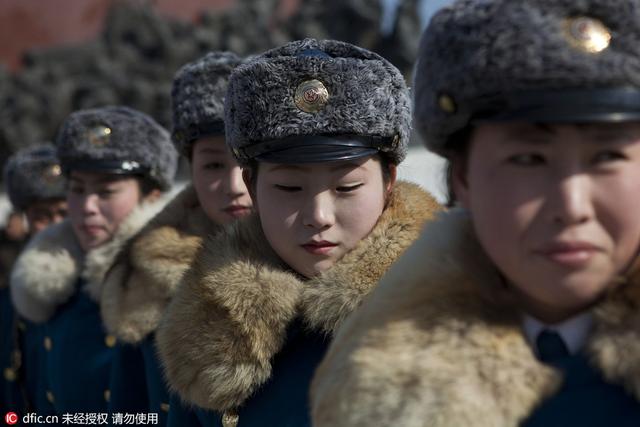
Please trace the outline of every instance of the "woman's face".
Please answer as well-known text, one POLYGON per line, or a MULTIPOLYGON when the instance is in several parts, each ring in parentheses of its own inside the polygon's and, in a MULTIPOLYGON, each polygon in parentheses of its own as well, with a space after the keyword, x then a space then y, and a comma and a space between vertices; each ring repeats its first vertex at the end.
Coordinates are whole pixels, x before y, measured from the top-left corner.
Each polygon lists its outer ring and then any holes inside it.
POLYGON ((387 193, 395 182, 395 167, 391 172, 391 178, 385 184, 380 163, 376 158, 369 157, 353 161, 298 165, 263 163, 259 165, 255 191, 256 203, 263 229, 267 239, 275 251, 288 265, 303 276, 310 278, 328 269, 346 253, 352 249, 371 232, 384 208, 387 193))
POLYGON ((25 214, 29 227, 29 233, 32 235, 42 231, 50 225, 60 222, 67 216, 68 209, 66 200, 41 200, 30 204, 25 210, 25 214))
POLYGON ((625 271, 638 252, 640 237, 640 200, 638 186, 640 179, 640 124, 570 125, 493 124, 479 126, 472 135, 465 168, 454 166, 454 188, 461 203, 469 209, 480 243, 517 292, 526 311, 544 321, 557 323, 594 304, 614 282, 614 278, 625 271))
POLYGON ((138 179, 131 177, 124 177, 110 174, 72 171, 69 178, 69 189, 67 197, 69 217, 74 231, 82 249, 86 251, 96 248, 111 240, 117 231, 119 226, 142 200, 142 196, 138 179))
POLYGON ((192 181, 202 208, 211 221, 220 224, 226 224, 251 213, 252 203, 249 193, 242 177, 242 171, 227 148, 223 137, 210 137, 201 139, 194 144, 192 154, 192 181))

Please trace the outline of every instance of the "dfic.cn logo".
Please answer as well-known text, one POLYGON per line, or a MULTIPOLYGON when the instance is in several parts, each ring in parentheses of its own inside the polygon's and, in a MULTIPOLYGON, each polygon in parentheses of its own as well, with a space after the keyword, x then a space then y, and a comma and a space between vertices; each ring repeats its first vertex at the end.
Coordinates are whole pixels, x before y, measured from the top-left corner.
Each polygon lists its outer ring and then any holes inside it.
POLYGON ((14 412, 8 412, 5 416, 5 421, 7 425, 13 425, 17 424, 18 420, 18 415, 14 412))

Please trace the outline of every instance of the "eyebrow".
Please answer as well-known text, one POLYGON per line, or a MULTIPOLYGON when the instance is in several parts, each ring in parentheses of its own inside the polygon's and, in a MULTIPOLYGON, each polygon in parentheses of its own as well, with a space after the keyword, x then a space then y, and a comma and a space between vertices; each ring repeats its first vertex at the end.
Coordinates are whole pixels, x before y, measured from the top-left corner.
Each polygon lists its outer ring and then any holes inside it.
POLYGON ((537 145, 547 145, 551 142, 546 136, 554 135, 556 132, 554 128, 545 124, 539 123, 532 123, 534 124, 516 126, 509 130, 507 134, 507 137, 504 141, 505 144, 522 143, 537 145))
POLYGON ((225 150, 220 148, 214 148, 207 147, 196 150, 198 153, 213 154, 224 154, 225 152, 225 150))

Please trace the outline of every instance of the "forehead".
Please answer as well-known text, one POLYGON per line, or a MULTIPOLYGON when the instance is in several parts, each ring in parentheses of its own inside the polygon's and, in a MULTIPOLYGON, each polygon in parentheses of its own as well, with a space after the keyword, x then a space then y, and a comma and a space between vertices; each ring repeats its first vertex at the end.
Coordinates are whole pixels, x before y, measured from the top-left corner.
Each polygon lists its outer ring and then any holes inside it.
POLYGON ((477 142, 487 141, 497 143, 543 143, 562 142, 569 134, 582 136, 584 142, 598 142, 604 139, 622 137, 640 139, 640 122, 610 123, 558 124, 526 123, 496 123, 479 125, 474 129, 471 140, 477 142))
POLYGON ((201 138, 194 142, 193 149, 193 153, 223 153, 227 151, 226 144, 224 136, 210 136, 208 137, 201 138))
POLYGON ((345 174, 355 170, 366 172, 375 171, 376 167, 380 163, 373 157, 369 157, 361 159, 344 161, 303 164, 280 164, 263 162, 259 163, 260 170, 267 173, 319 175, 322 174, 345 174))

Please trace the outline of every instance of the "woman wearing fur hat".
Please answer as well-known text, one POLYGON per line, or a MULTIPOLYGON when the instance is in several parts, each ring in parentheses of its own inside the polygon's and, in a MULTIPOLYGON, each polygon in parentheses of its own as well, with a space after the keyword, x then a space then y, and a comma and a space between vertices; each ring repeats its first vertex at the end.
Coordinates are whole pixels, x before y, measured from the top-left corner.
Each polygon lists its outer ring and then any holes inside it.
POLYGON ((640 0, 587 0, 579 2, 540 0, 460 0, 435 15, 423 37, 415 78, 415 120, 429 148, 447 156, 452 164, 451 183, 462 208, 440 215, 397 263, 364 306, 341 331, 317 373, 312 392, 314 426, 373 426, 626 426, 640 426, 640 282, 637 259, 640 242, 640 200, 637 196, 640 171, 640 64, 640 0))
POLYGON ((396 167, 405 156, 409 130, 409 103, 407 89, 399 71, 379 55, 343 42, 308 40, 293 42, 270 51, 235 69, 231 76, 225 106, 227 143, 244 169, 243 174, 258 213, 231 225, 215 237, 207 238, 167 310, 157 336, 159 350, 169 384, 185 405, 194 407, 190 420, 179 419, 171 407, 169 425, 258 426, 310 426, 307 392, 310 379, 336 329, 370 291, 389 266, 417 235, 423 223, 440 208, 433 198, 413 184, 395 182, 396 167))
POLYGON ((118 355, 112 371, 110 411, 114 412, 159 414, 158 424, 165 425, 169 404, 169 397, 156 354, 154 332, 166 307, 170 301, 184 272, 188 269, 204 237, 217 232, 220 227, 250 213, 252 203, 239 166, 227 148, 224 139, 224 98, 230 73, 242 60, 234 54, 225 52, 211 53, 185 66, 176 74, 172 91, 174 128, 173 139, 175 145, 189 160, 191 167, 191 183, 152 220, 130 243, 119 257, 119 261, 106 277, 101 302, 102 316, 107 329, 120 343, 116 350, 118 355))
POLYGON ((41 359, 40 383, 35 401, 44 403, 35 409, 38 415, 56 414, 60 417, 66 413, 106 413, 110 393, 108 381, 116 338, 105 332, 100 316, 98 304, 103 278, 119 250, 161 207, 157 196, 170 188, 176 168, 177 154, 167 131, 145 114, 125 107, 104 107, 72 113, 63 124, 57 139, 57 150, 61 166, 69 181, 67 196, 69 219, 38 234, 28 245, 15 264, 11 277, 12 298, 17 311, 27 319, 42 326, 43 337, 38 349, 41 359))
MULTIPOLYGON (((37 377, 35 370, 37 359, 32 357, 36 352, 28 350, 40 343, 39 328, 24 319, 19 319, 11 303, 9 288, 9 273, 24 244, 21 239, 12 237, 3 231, 3 241, 0 250, 0 266, 2 270, 0 281, 0 363, 3 375, 0 381, 0 407, 22 413, 33 406, 37 377)), ((29 238, 52 224, 62 221, 66 215, 67 207, 65 199, 66 184, 53 144, 45 143, 32 146, 21 150, 9 158, 4 170, 4 181, 9 199, 17 214, 15 218, 21 222, 26 218, 29 238)))

